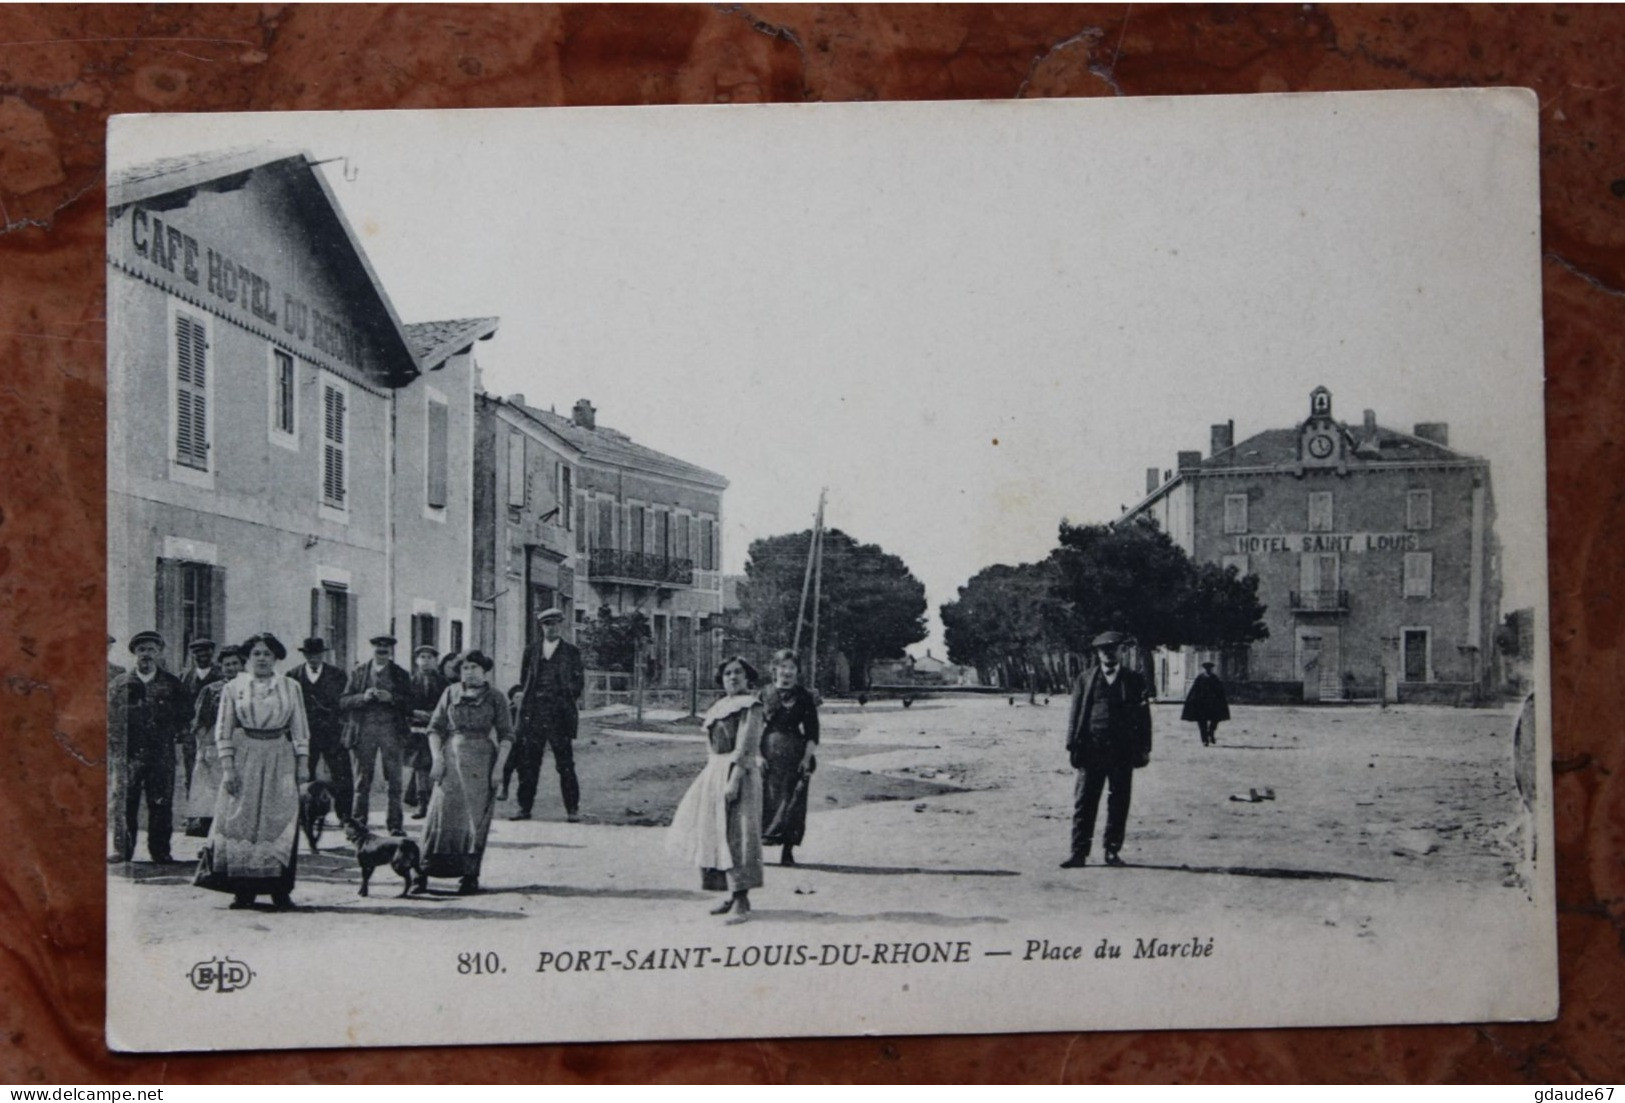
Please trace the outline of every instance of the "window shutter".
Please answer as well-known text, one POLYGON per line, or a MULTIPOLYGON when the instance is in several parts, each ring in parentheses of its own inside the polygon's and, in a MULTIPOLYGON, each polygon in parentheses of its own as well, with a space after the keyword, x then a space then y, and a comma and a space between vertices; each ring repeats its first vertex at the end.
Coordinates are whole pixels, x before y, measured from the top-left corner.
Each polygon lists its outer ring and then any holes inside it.
POLYGON ((184 591, 182 575, 182 564, 179 560, 160 558, 157 562, 155 593, 155 628, 170 647, 178 646, 183 632, 182 600, 184 591))
POLYGON ((324 392, 324 444, 323 497, 326 502, 341 509, 345 502, 345 451, 347 428, 347 413, 344 392, 329 385, 324 392))
MULTIPOLYGON (((323 591, 320 587, 310 589, 309 626, 308 636, 323 636, 323 627, 321 621, 322 610, 321 606, 323 591)), ((328 641, 330 645, 332 641, 328 641)))
POLYGON ((507 501, 510 506, 524 507, 526 501, 525 464, 525 439, 522 434, 514 432, 509 434, 508 441, 507 468, 508 494, 507 501))
POLYGON ((442 403, 430 402, 428 406, 428 442, 427 504, 431 507, 442 508, 447 504, 448 460, 448 406, 442 403))
POLYGON ((176 376, 176 462, 208 470, 207 348, 204 329, 197 320, 183 313, 176 313, 175 318, 176 376))
POLYGON ((220 645, 224 645, 227 638, 225 611, 226 605, 226 569, 221 567, 213 566, 208 569, 210 594, 209 599, 209 614, 208 635, 220 645))

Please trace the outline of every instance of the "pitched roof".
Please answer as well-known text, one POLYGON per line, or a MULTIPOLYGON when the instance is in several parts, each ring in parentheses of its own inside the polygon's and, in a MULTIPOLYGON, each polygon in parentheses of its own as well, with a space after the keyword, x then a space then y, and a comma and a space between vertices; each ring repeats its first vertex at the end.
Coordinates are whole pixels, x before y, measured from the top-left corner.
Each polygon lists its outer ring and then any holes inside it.
POLYGON ((501 319, 494 317, 483 317, 411 323, 403 326, 409 343, 422 370, 433 370, 450 357, 478 340, 487 339, 496 332, 501 319))
MULTIPOLYGON (((1368 432, 1363 425, 1337 424, 1344 438, 1346 462, 1351 467, 1390 462, 1439 462, 1472 458, 1443 445, 1408 434, 1378 426, 1368 432)), ((1301 428, 1296 426, 1289 428, 1265 430, 1203 460, 1200 466, 1202 470, 1283 466, 1295 466, 1299 461, 1298 450, 1301 428)))
POLYGON ((109 206, 118 206, 225 179, 264 165, 301 156, 300 151, 289 147, 262 144, 174 156, 108 170, 107 201, 109 206))
POLYGON ((641 469, 702 483, 721 490, 730 485, 725 477, 691 463, 636 443, 624 433, 600 424, 591 430, 576 424, 571 418, 527 405, 522 405, 503 399, 502 403, 521 410, 529 417, 576 449, 589 461, 641 469))

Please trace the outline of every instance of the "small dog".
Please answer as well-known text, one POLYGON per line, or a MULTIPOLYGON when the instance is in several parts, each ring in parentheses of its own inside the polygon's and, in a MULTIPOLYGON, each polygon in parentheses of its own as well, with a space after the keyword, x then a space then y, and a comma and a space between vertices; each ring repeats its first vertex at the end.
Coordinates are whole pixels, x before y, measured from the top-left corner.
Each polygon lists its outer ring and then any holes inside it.
POLYGON ((321 780, 312 780, 303 787, 300 794, 299 823, 313 853, 318 851, 318 843, 326 816, 333 809, 333 797, 329 785, 321 780))
POLYGON ((406 837, 373 835, 362 825, 347 817, 343 822, 347 838, 354 844, 362 875, 359 896, 367 897, 370 879, 375 869, 386 865, 403 877, 404 885, 400 897, 408 896, 415 879, 421 880, 423 876, 420 846, 416 841, 406 837))

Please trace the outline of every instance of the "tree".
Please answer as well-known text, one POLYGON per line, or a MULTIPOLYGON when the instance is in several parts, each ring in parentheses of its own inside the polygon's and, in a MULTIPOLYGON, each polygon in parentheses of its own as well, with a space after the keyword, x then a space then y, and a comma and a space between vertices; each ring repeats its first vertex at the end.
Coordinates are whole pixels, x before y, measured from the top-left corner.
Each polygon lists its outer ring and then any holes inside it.
POLYGON ((598 670, 624 672, 632 672, 639 639, 647 643, 650 638, 648 620, 641 611, 619 616, 606 605, 600 608, 596 616, 582 624, 578 631, 578 639, 586 666, 598 670))
POLYGON ((958 599, 940 607, 950 661, 976 666, 984 683, 1026 689, 1030 692, 1056 692, 1066 685, 1071 614, 1057 592, 1057 573, 1052 560, 1012 567, 1001 564, 982 569, 958 590, 958 599))
MULTIPOLYGON (((867 686, 867 668, 872 660, 901 657, 906 646, 927 637, 925 588, 900 558, 873 544, 862 544, 837 528, 824 531, 819 619, 819 681, 827 685, 833 680, 837 652, 847 657, 855 688, 867 686)), ((754 540, 749 550, 745 580, 739 588, 740 605, 754 642, 762 646, 776 648, 792 646, 812 532, 806 531, 754 540)), ((802 651, 811 646, 811 598, 809 594, 808 624, 803 628, 802 651)))

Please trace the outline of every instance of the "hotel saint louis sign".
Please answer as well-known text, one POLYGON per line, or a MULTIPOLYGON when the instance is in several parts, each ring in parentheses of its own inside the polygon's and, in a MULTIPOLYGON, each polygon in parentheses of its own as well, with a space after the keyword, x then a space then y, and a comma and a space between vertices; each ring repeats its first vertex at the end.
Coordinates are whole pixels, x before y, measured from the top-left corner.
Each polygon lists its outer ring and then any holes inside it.
POLYGON ((1413 532, 1354 532, 1350 533, 1287 533, 1240 535, 1234 537, 1235 554, 1404 552, 1420 550, 1418 535, 1413 532))

